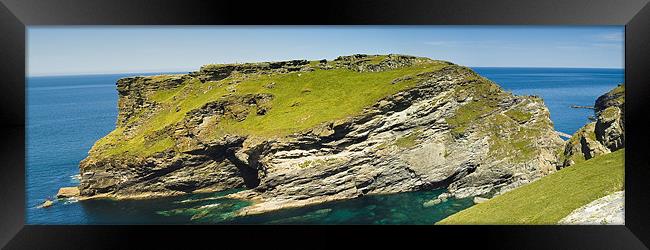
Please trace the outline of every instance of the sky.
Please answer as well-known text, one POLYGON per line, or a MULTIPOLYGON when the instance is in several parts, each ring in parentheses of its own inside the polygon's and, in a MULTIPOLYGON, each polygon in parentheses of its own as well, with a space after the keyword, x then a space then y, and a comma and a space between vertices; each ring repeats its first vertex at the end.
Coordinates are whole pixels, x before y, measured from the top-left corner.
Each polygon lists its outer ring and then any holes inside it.
POLYGON ((624 68, 624 26, 264 26, 50 26, 29 26, 27 34, 27 71, 29 76, 117 73, 174 72, 196 71, 202 65, 213 63, 233 63, 288 60, 297 59, 333 59, 341 55, 360 54, 406 54, 448 61, 470 67, 559 67, 582 68, 624 68))

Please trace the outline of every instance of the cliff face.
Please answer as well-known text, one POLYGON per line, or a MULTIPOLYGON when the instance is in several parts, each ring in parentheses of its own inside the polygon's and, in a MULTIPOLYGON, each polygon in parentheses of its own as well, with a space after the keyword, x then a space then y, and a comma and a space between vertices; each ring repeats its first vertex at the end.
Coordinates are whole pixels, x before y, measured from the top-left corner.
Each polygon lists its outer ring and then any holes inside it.
POLYGON ((599 97, 595 102, 596 121, 588 124, 583 127, 568 140, 562 153, 559 168, 566 167, 582 161, 590 159, 596 156, 612 152, 624 148, 625 136, 624 122, 625 118, 624 106, 625 102, 624 95, 624 85, 620 85, 609 92, 599 97))
POLYGON ((116 130, 96 143, 89 155, 80 165, 82 196, 105 196, 119 198, 163 196, 244 187, 248 189, 230 196, 256 201, 255 205, 246 208, 241 213, 257 213, 276 209, 373 194, 412 191, 445 187, 456 197, 493 194, 524 184, 554 171, 558 161, 556 152, 563 142, 555 133, 546 108, 540 98, 513 95, 467 68, 446 62, 401 55, 376 56, 354 55, 341 57, 333 61, 294 61, 266 63, 203 66, 200 71, 185 75, 125 78, 118 81, 120 111, 116 130))

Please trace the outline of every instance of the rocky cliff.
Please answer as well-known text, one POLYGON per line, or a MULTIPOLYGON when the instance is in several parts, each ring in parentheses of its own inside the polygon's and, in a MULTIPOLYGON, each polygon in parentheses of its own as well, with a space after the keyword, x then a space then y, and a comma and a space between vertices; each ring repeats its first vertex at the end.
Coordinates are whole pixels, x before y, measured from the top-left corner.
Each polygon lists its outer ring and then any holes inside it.
POLYGON ((402 55, 353 55, 340 57, 332 61, 314 61, 298 60, 282 62, 216 65, 206 65, 198 71, 183 75, 124 78, 118 81, 119 113, 116 129, 96 143, 80 166, 81 175, 80 190, 82 196, 124 198, 153 197, 245 187, 245 191, 230 196, 256 202, 240 213, 257 213, 276 209, 373 194, 413 191, 446 187, 457 197, 494 194, 534 180, 555 170, 562 141, 555 133, 546 107, 540 98, 532 96, 514 96, 467 68, 447 62, 402 55))
POLYGON ((560 156, 561 160, 558 168, 566 167, 582 161, 588 160, 596 156, 612 152, 620 149, 624 147, 625 137, 625 131, 624 127, 625 113, 624 85, 622 84, 607 93, 599 97, 595 102, 596 121, 589 123, 576 132, 566 143, 564 150, 560 156))

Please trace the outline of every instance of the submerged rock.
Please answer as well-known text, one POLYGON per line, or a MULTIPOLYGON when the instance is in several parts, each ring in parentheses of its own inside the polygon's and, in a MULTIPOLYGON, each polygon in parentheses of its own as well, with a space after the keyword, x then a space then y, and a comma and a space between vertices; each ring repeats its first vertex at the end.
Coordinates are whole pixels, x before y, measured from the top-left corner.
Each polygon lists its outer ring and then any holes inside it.
POLYGON ((44 201, 40 207, 42 208, 46 208, 50 207, 54 204, 53 201, 52 201, 48 199, 44 201))
POLYGON ((253 205, 242 210, 241 214, 257 213, 283 208, 358 197, 365 195, 448 188, 450 195, 458 198, 493 194, 530 182, 554 171, 558 161, 556 152, 563 142, 554 131, 548 110, 540 98, 531 96, 515 96, 465 67, 425 58, 397 55, 376 56, 355 55, 338 58, 330 62, 307 62, 299 60, 276 63, 203 66, 199 72, 174 77, 170 80, 156 79, 160 87, 148 78, 129 78, 118 81, 120 112, 117 130, 97 142, 86 159, 80 163, 81 174, 80 191, 83 197, 102 196, 121 198, 166 196, 194 192, 202 192, 244 187, 249 189, 227 197, 255 201, 253 205), (362 88, 346 92, 346 100, 338 100, 339 96, 322 96, 320 102, 332 103, 327 109, 300 111, 309 105, 304 96, 320 96, 319 88, 297 89, 294 94, 288 84, 296 84, 294 71, 300 71, 302 81, 313 81, 312 74, 327 72, 332 77, 348 73, 348 78, 331 78, 331 82, 363 79, 366 88, 395 88, 394 92, 378 97, 357 112, 342 118, 328 119, 306 129, 286 134, 280 128, 261 135, 258 130, 270 128, 256 125, 265 119, 275 119, 271 126, 298 126, 304 122, 343 111, 354 98, 368 98, 367 89, 362 88), (193 88, 204 89, 205 84, 216 87, 210 91, 224 91, 218 94, 183 92, 193 88), (169 108, 195 103, 205 103, 185 112, 171 112, 169 108), (287 124, 287 116, 293 112, 302 112, 298 121, 287 124), (251 82, 260 83, 255 93, 245 93, 251 82), (233 93, 225 90, 233 81, 240 89, 233 93), (142 147, 121 146, 129 141, 142 147), (389 79, 381 72, 394 72, 389 79), (307 67, 317 67, 314 71, 301 70, 307 67), (319 65, 333 68, 328 70, 318 69, 319 65), (185 79, 180 84, 175 79, 185 79))
POLYGON ((423 203, 423 207, 431 207, 441 203, 445 201, 446 201, 446 197, 444 200, 440 198, 436 198, 431 200, 430 200, 423 203))

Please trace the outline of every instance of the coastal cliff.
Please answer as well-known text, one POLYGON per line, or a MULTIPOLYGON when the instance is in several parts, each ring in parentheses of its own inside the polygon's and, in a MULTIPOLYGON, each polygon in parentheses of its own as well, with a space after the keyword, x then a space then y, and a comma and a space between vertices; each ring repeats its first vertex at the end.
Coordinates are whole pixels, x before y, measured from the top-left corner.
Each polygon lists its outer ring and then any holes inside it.
POLYGON ((145 198, 244 188, 230 197, 254 201, 253 205, 242 210, 241 215, 366 195, 446 188, 456 197, 490 196, 530 182, 555 171, 562 141, 555 133, 546 107, 540 98, 532 96, 515 96, 467 68, 447 62, 402 55, 350 55, 327 61, 296 60, 280 62, 205 65, 198 71, 187 74, 124 78, 117 82, 119 112, 115 130, 97 142, 80 165, 81 178, 79 188, 82 197, 145 198))
POLYGON ((564 145, 559 152, 558 171, 530 184, 487 200, 478 199, 478 204, 444 219, 436 224, 569 224, 624 224, 624 178, 625 174, 624 91, 624 85, 621 84, 598 98, 595 102, 596 121, 587 124, 577 131, 564 145))
POLYGON ((588 160, 596 156, 606 154, 624 148, 625 136, 624 122, 625 120, 625 111, 624 106, 625 102, 624 93, 625 89, 623 84, 622 84, 599 97, 595 102, 596 121, 587 124, 580 129, 568 140, 562 153, 559 168, 570 166, 583 161, 588 160))

